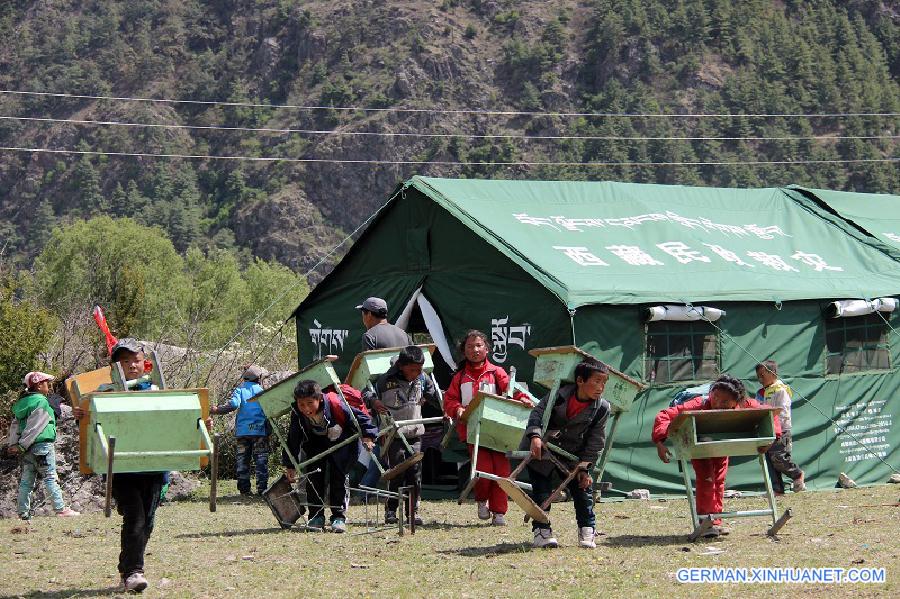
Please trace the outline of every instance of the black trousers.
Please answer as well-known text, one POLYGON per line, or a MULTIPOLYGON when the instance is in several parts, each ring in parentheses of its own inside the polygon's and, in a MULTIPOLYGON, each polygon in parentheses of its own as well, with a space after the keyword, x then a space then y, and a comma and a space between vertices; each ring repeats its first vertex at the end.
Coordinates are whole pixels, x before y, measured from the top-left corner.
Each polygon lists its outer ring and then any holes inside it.
MULTIPOLYGON (((388 491, 397 492, 403 486, 421 486, 421 461, 406 470, 403 474, 388 481, 388 491)), ((411 455, 401 440, 395 438, 387 449, 382 451, 382 456, 386 457, 387 468, 393 468, 411 457, 411 455)), ((396 511, 400 502, 397 498, 391 497, 386 501, 386 509, 390 511, 396 511)), ((421 438, 412 438, 407 440, 415 452, 421 451, 421 438)), ((416 513, 419 507, 416 506, 416 513)))
POLYGON ((118 568, 119 573, 125 576, 137 571, 143 572, 145 550, 154 526, 154 519, 163 483, 163 473, 124 473, 114 475, 112 489, 112 493, 117 503, 117 511, 123 517, 118 568))
MULTIPOLYGON (((328 456, 308 466, 312 470, 320 470, 307 475, 306 485, 310 519, 324 514, 325 507, 329 507, 331 512, 331 520, 338 518, 344 518, 349 501, 348 480, 348 472, 338 466, 333 456, 328 456), (325 503, 326 496, 329 502, 325 503)), ((305 456, 314 456, 328 449, 332 444, 322 439, 314 439, 302 446, 305 456)))
POLYGON ((773 489, 776 493, 784 493, 785 487, 782 474, 786 475, 792 480, 798 479, 803 473, 799 466, 793 461, 792 454, 792 441, 791 430, 783 431, 781 438, 777 439, 767 451, 765 457, 773 489))

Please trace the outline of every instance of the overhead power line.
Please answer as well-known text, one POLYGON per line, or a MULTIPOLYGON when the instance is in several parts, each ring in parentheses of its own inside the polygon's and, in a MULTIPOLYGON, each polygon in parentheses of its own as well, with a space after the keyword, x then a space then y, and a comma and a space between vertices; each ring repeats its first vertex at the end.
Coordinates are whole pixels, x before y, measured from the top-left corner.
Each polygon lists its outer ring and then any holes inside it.
POLYGON ((225 101, 172 99, 139 97, 95 95, 15 90, 0 90, 0 94, 94 100, 176 104, 185 104, 252 108, 337 111, 343 112, 402 113, 421 113, 494 116, 537 116, 603 118, 612 117, 635 118, 788 118, 840 118, 863 117, 898 117, 900 113, 858 112, 801 113, 752 113, 748 114, 730 113, 641 113, 619 112, 567 112, 430 108, 408 108, 386 107, 379 108, 312 105, 273 104, 225 101))
POLYGON ((828 164, 897 163, 900 158, 856 159, 832 159, 740 161, 706 161, 630 162, 599 161, 591 162, 565 161, 493 161, 401 160, 274 157, 262 157, 231 155, 210 155, 192 154, 80 150, 0 146, 0 151, 15 151, 13 152, 126 157, 170 158, 204 160, 230 160, 254 162, 320 163, 374 165, 471 166, 521 166, 525 167, 544 166, 617 167, 680 166, 734 166, 828 164))
POLYGON ((611 135, 548 135, 447 133, 348 131, 328 129, 250 127, 219 125, 196 125, 165 123, 145 123, 108 120, 72 119, 0 115, 0 120, 23 121, 72 124, 82 126, 108 126, 134 128, 151 128, 251 132, 280 134, 327 135, 369 137, 434 138, 487 139, 499 139, 533 141, 568 140, 593 141, 749 141, 859 140, 898 139, 900 135, 820 135, 798 136, 643 136, 611 135))

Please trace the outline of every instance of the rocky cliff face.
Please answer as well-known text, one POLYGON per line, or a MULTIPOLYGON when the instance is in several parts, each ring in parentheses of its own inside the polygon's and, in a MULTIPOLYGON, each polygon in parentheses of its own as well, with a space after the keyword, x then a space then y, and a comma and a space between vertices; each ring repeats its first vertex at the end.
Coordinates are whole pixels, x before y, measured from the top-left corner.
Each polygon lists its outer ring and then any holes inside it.
POLYGON ((50 118, 56 121, 0 120, 0 145, 85 151, 288 158, 283 162, 0 151, 0 234, 23 266, 41 249, 48 227, 102 212, 164 226, 180 249, 193 245, 236 245, 304 272, 384 201, 399 182, 413 175, 612 179, 734 186, 797 184, 884 192, 896 187, 896 173, 888 164, 768 167, 544 167, 477 165, 488 162, 604 162, 739 161, 896 156, 896 141, 883 136, 898 129, 898 118, 820 119, 666 119, 619 117, 559 117, 555 112, 616 113, 701 112, 732 113, 899 112, 900 2, 738 3, 717 0, 592 2, 446 0, 439 2, 364 0, 292 3, 281 0, 78 2, 11 3, 0 10, 0 88, 90 95, 235 102, 242 105, 149 102, 0 94, 0 114, 20 118, 50 118), (845 133, 882 136, 871 141, 820 141, 808 136, 845 133), (757 137, 803 136, 796 141, 757 141, 757 137), (78 120, 160 125, 153 127, 85 123, 78 120), (575 136, 564 140, 519 139, 525 136, 575 136), (669 137, 725 137, 729 140, 673 140, 669 137), (243 104, 292 106, 277 109, 243 104), (519 111, 503 114, 464 111, 519 111))

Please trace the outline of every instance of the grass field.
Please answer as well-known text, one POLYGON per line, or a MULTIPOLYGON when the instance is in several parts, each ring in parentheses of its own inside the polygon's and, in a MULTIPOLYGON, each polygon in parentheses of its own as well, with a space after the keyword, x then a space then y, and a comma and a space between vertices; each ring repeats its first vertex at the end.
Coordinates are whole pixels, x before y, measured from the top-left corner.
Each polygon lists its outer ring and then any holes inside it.
MULTIPOLYGON (((241 500, 227 482, 216 514, 208 512, 205 489, 201 488, 195 500, 161 506, 145 566, 151 586, 143 595, 153 597, 360 597, 528 597, 547 593, 564 597, 586 597, 606 593, 631 597, 730 596, 829 596, 842 592, 859 596, 900 597, 900 509, 896 506, 900 487, 892 485, 844 491, 809 492, 784 498, 779 506, 793 508, 795 515, 775 542, 766 537, 767 520, 756 518, 732 520, 733 533, 719 540, 688 543, 686 537, 689 527, 685 500, 606 502, 598 506, 598 547, 594 551, 577 548, 572 504, 555 504, 552 512, 554 529, 562 545, 559 550, 532 550, 530 527, 522 524, 522 513, 512 505, 507 528, 491 528, 476 519, 474 505, 457 506, 455 502, 424 502, 422 512, 428 526, 401 538, 394 530, 362 535, 366 527, 351 524, 363 516, 365 508, 352 506, 350 534, 304 533, 279 529, 266 505, 258 500, 241 500), (798 584, 692 585, 676 582, 675 573, 680 567, 884 567, 887 572, 886 584, 824 585, 798 584)), ((94 514, 75 519, 35 518, 28 527, 15 520, 0 520, 0 595, 32 597, 104 596, 116 594, 119 518, 94 514)), ((727 500, 726 507, 745 509, 762 508, 762 499, 727 500)))

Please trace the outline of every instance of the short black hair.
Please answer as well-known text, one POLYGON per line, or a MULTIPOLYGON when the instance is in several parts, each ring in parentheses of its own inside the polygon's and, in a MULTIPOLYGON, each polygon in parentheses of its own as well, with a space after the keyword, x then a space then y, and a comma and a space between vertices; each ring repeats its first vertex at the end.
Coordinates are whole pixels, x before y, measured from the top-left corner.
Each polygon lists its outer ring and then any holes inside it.
POLYGON ((410 345, 403 348, 399 353, 397 361, 398 366, 402 366, 410 364, 424 364, 425 360, 424 351, 419 347, 414 345, 410 345))
POLYGON ((294 387, 293 396, 295 400, 303 398, 314 398, 318 400, 321 400, 323 396, 321 387, 315 380, 302 380, 294 387))
POLYGON ((778 371, 777 363, 773 360, 766 360, 755 365, 755 371, 757 372, 761 370, 768 370, 773 374, 777 375, 778 371))
POLYGON ((386 319, 388 314, 386 309, 384 310, 380 310, 374 311, 365 309, 361 309, 361 312, 370 314, 375 317, 382 319, 386 319))
POLYGON ((709 394, 711 395, 713 391, 718 390, 724 391, 730 394, 736 401, 741 402, 747 397, 746 389, 742 381, 728 374, 721 374, 710 387, 709 394))
POLYGON ((609 374, 609 367, 604 363, 596 359, 589 357, 585 357, 575 368, 574 374, 576 381, 579 377, 583 381, 587 381, 594 373, 609 374))

